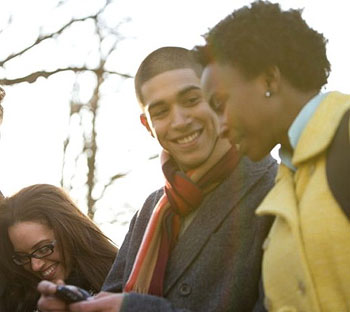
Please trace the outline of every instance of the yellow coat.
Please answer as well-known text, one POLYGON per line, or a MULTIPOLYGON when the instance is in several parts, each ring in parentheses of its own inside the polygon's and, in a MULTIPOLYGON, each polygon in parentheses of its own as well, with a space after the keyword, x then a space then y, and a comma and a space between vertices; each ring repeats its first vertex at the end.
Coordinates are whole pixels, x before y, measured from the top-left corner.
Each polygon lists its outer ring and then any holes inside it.
POLYGON ((281 163, 275 185, 257 210, 258 215, 272 214, 277 217, 264 244, 263 271, 263 280, 266 298, 264 303, 269 311, 287 312, 292 311, 305 312, 322 311, 333 312, 350 311, 350 224, 349 220, 335 200, 329 188, 326 175, 326 153, 341 120, 345 113, 350 107, 350 96, 336 92, 332 92, 322 101, 303 132, 294 152, 292 162, 297 169, 295 173, 281 163))

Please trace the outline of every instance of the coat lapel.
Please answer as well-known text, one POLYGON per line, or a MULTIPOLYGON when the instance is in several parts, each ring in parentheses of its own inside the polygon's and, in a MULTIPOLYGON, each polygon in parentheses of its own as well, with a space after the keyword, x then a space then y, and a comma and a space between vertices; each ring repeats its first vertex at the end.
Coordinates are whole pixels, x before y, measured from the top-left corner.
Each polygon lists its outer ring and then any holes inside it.
POLYGON ((227 216, 237 205, 242 198, 250 189, 263 175, 270 168, 273 161, 270 156, 258 163, 254 163, 244 157, 239 163, 233 174, 216 189, 206 197, 198 209, 200 210, 188 228, 179 240, 173 251, 169 260, 165 284, 164 295, 168 292, 181 276, 188 267, 196 258, 203 247, 209 239, 212 233, 216 231, 227 216))
POLYGON ((283 218, 290 226, 297 236, 297 219, 298 221, 297 211, 295 207, 297 206, 297 199, 294 190, 294 179, 292 171, 285 165, 281 164, 278 169, 278 173, 276 179, 275 185, 272 189, 264 199, 257 209, 256 212, 257 215, 274 215, 283 218), (281 202, 281 198, 283 198, 283 202, 281 202))

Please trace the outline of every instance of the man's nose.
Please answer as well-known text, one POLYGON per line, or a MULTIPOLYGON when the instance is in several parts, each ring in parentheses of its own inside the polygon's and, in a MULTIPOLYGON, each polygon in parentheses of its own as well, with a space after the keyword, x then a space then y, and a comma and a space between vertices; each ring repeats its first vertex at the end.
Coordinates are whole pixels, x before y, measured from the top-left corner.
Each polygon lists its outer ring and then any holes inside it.
POLYGON ((43 267, 45 263, 45 260, 43 259, 31 258, 31 269, 34 271, 40 271, 43 267))
POLYGON ((181 128, 185 127, 189 125, 191 121, 191 117, 187 109, 186 108, 178 107, 174 107, 172 117, 172 127, 175 128, 181 128))

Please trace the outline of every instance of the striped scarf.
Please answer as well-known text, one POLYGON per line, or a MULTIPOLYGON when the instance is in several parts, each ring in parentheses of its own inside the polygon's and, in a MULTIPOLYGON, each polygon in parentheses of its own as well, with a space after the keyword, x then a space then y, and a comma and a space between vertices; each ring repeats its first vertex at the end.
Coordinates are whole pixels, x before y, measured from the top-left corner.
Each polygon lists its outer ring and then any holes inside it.
POLYGON ((235 149, 225 144, 223 148, 216 148, 205 164, 195 169, 185 173, 180 170, 174 160, 163 150, 161 157, 162 169, 166 179, 165 188, 165 192, 156 205, 149 221, 140 246, 130 275, 125 287, 124 291, 128 292, 135 291, 135 292, 163 296, 163 284, 167 262, 172 249, 177 241, 180 225, 181 217, 185 217, 199 206, 203 199, 204 195, 212 190, 231 174, 239 159, 235 149))

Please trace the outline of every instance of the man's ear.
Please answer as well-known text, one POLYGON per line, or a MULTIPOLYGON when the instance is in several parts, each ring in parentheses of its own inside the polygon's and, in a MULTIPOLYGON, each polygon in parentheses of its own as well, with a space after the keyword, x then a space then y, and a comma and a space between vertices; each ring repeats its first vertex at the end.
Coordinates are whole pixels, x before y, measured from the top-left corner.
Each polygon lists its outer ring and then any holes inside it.
POLYGON ((154 136, 148 122, 146 115, 143 113, 141 114, 140 115, 140 120, 142 124, 147 130, 151 135, 153 138, 154 136))

